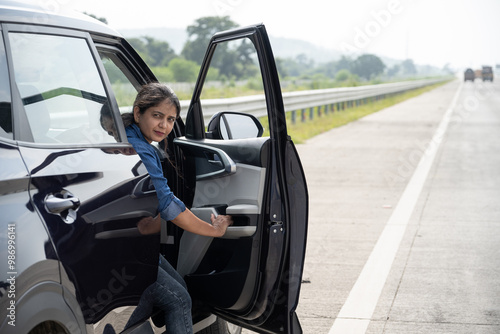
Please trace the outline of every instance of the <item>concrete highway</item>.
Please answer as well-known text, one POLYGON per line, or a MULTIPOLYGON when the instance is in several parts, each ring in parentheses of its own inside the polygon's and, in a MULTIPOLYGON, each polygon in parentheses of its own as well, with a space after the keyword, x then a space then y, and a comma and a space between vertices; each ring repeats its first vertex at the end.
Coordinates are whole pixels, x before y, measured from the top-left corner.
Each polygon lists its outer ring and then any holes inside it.
POLYGON ((306 174, 310 195, 310 209, 307 253, 298 314, 305 334, 425 333, 500 333, 500 83, 466 82, 456 80, 432 91, 318 136, 298 146, 306 174))

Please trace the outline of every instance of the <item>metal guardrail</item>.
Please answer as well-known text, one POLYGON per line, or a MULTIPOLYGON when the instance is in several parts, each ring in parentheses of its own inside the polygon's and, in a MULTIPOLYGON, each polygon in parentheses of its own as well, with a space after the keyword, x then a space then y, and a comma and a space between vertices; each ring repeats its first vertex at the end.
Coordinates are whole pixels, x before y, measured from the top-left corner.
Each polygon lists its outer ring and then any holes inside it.
MULTIPOLYGON (((390 94, 399 93, 444 81, 450 78, 440 78, 438 79, 429 79, 363 86, 312 90, 305 91, 287 92, 282 94, 286 112, 343 103, 355 102, 370 98, 382 97, 390 94)), ((207 99, 201 101, 206 124, 215 113, 222 111, 237 111, 251 114, 257 117, 267 116, 267 111, 265 97, 264 95, 249 96, 220 99, 207 99)), ((190 101, 188 100, 181 100, 181 118, 185 118, 190 101)))

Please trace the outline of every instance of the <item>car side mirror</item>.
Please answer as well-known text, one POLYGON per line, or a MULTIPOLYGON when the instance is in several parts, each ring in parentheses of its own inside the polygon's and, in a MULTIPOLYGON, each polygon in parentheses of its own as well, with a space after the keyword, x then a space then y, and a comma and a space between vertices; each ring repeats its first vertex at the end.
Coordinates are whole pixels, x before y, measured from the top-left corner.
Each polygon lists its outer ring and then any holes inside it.
POLYGON ((223 111, 215 114, 211 119, 208 126, 207 138, 214 139, 235 139, 254 138, 261 137, 264 131, 263 127, 257 118, 253 115, 229 111, 223 111))

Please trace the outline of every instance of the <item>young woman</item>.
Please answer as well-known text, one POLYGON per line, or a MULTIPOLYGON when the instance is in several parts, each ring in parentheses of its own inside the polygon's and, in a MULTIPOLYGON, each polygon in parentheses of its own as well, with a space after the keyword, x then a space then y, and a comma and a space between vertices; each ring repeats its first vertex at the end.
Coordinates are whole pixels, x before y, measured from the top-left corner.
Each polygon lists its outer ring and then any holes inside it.
MULTIPOLYGON (((165 139, 172 130, 175 122, 180 115, 180 104, 178 98, 170 88, 162 84, 156 83, 151 83, 142 87, 137 96, 133 106, 133 113, 122 115, 128 139, 138 154, 147 169, 156 190, 159 201, 159 214, 156 218, 144 219, 137 225, 142 234, 158 233, 161 228, 161 218, 170 221, 187 231, 206 236, 221 237, 232 222, 231 217, 225 215, 211 216, 211 224, 196 217, 171 191, 164 176, 159 157, 155 148, 150 144, 154 141, 159 142, 165 139)), ((141 298, 140 306, 136 308, 127 326, 142 318, 148 317, 154 305, 165 312, 166 333, 192 333, 191 300, 184 281, 180 276, 161 255, 157 281, 146 290, 141 298)))

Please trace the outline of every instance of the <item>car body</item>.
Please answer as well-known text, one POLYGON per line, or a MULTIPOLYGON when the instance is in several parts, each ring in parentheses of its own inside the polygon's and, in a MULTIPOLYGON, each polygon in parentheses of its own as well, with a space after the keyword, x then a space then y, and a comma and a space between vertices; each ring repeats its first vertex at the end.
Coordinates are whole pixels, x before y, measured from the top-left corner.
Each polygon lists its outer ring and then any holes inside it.
POLYGON ((493 81, 493 70, 491 66, 482 66, 481 74, 483 82, 484 81, 493 81))
MULTIPOLYGON (((140 219, 157 215, 158 201, 145 167, 127 140, 120 114, 130 110, 130 104, 141 86, 157 78, 125 39, 109 27, 82 14, 53 13, 42 8, 10 2, 0 2, 0 213, 1 243, 0 256, 0 333, 43 333, 47 332, 104 333, 110 328, 119 333, 150 333, 157 330, 155 314, 129 328, 124 326, 145 288, 155 281, 160 252, 184 277, 193 300, 194 331, 200 333, 216 330, 228 332, 227 323, 265 333, 302 333, 296 313, 306 245, 308 206, 307 185, 297 152, 287 133, 285 113, 274 59, 264 25, 257 25, 216 34, 210 42, 185 119, 177 121, 171 134, 158 148, 168 151, 163 167, 172 191, 200 218, 207 219, 211 213, 232 215, 234 223, 222 238, 209 238, 188 233, 165 221, 160 235, 141 235, 136 225, 140 219), (204 111, 203 86, 215 56, 225 43, 239 43, 254 48, 252 59, 261 78, 266 101, 262 108, 269 118, 269 137, 262 137, 260 121, 243 110, 222 111, 213 116, 207 131, 204 111), (104 128, 102 119, 108 111, 112 130, 104 128)), ((238 333, 241 327, 231 327, 238 333)))
POLYGON ((467 68, 464 72, 464 81, 474 81, 475 79, 475 73, 471 68, 467 68))

